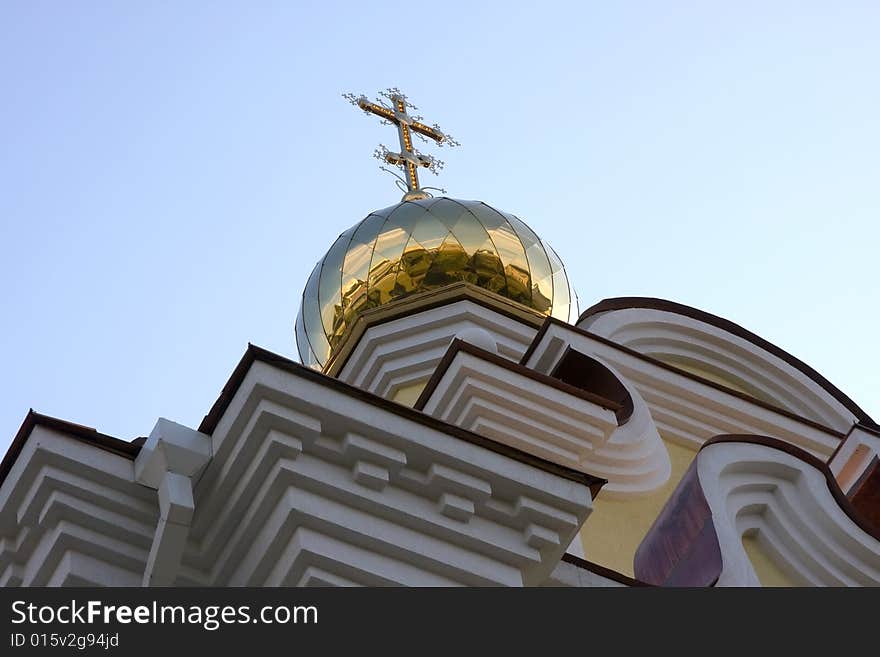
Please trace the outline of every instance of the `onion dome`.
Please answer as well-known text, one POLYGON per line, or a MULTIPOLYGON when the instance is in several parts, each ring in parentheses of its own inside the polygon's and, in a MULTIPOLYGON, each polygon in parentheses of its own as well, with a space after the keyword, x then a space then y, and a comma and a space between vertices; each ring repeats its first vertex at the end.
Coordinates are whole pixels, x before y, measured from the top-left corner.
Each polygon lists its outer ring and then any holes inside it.
POLYGON ((407 201, 371 213, 360 222, 342 233, 312 271, 304 291, 295 329, 298 350, 303 364, 322 370, 349 327, 360 313, 418 293, 434 290, 459 282, 467 282, 545 315, 574 322, 578 315, 577 300, 560 259, 526 224, 514 215, 502 212, 482 202, 441 197, 407 201))

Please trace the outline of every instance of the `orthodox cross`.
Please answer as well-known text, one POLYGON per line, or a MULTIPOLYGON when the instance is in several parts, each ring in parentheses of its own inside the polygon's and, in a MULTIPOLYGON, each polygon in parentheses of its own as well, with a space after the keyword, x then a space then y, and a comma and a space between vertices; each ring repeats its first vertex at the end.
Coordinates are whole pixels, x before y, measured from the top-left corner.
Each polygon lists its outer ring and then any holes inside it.
POLYGON ((398 132, 400 152, 389 151, 384 145, 380 145, 374 154, 377 158, 402 169, 405 175, 405 179, 394 174, 405 186, 404 200, 414 200, 427 198, 431 195, 420 186, 418 176, 418 167, 425 167, 435 174, 443 167, 444 163, 430 155, 423 154, 413 147, 413 135, 431 139, 439 146, 447 145, 454 146, 460 145, 451 136, 444 134, 436 124, 429 126, 422 122, 422 117, 417 115, 411 116, 406 110, 417 108, 408 101, 405 95, 394 87, 378 94, 388 100, 369 101, 364 95, 344 94, 345 98, 368 114, 373 114, 381 118, 384 123, 396 125, 398 132))

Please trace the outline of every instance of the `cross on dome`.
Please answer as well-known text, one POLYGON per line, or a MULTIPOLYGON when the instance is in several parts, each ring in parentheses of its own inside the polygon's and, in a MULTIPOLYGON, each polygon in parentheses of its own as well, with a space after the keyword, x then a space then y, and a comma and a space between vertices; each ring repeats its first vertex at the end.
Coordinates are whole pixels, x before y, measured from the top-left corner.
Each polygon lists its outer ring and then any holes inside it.
POLYGON ((383 123, 397 125, 400 148, 399 152, 390 151, 381 143, 374 154, 378 159, 402 169, 405 175, 405 179, 381 166, 382 170, 390 172, 398 178, 405 192, 402 200, 416 200, 431 197, 425 189, 435 189, 429 187, 421 188, 418 178, 418 167, 424 167, 436 174, 443 168, 444 162, 432 156, 420 153, 413 145, 412 134, 433 140, 439 145, 458 146, 458 142, 449 135, 443 133, 437 123, 430 126, 422 122, 422 116, 410 115, 407 110, 417 109, 398 88, 390 88, 380 93, 376 101, 370 101, 365 95, 343 94, 345 98, 368 114, 373 114, 381 118, 383 123))

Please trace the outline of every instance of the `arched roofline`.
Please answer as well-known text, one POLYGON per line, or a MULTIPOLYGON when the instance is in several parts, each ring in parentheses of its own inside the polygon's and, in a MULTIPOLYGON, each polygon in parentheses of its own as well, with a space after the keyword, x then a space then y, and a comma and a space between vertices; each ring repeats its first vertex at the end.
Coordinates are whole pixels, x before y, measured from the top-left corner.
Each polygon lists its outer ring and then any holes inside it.
POLYGON ((640 309, 656 310, 680 315, 710 325, 747 341, 770 354, 780 359, 812 380, 854 415, 863 424, 873 427, 880 426, 853 400, 818 372, 796 357, 767 340, 731 321, 705 311, 672 301, 650 297, 616 297, 605 299, 584 310, 578 318, 578 325, 587 319, 609 311, 640 309))
POLYGON ((753 444, 778 450, 792 456, 818 471, 824 476, 829 491, 842 511, 861 529, 876 540, 880 541, 880 527, 875 526, 856 509, 841 488, 827 464, 800 447, 779 439, 767 436, 754 434, 723 434, 715 436, 704 443, 700 448, 700 453, 713 445, 728 443, 753 444))

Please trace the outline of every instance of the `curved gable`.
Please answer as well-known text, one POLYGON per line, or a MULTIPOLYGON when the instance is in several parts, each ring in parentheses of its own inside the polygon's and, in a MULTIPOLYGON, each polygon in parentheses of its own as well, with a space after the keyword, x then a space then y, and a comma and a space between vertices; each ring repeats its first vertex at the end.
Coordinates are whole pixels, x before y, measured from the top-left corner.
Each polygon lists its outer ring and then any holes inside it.
POLYGON ((680 484, 638 548, 633 569, 638 579, 659 585, 700 586, 716 582, 722 586, 748 586, 761 584, 758 569, 778 583, 808 585, 877 585, 880 580, 880 528, 854 506, 841 489, 828 465, 802 449, 778 439, 757 435, 718 435, 704 444, 680 484))
POLYGON ((812 368, 780 348, 728 320, 685 305, 660 299, 641 297, 623 297, 604 300, 585 310, 579 318, 577 326, 689 373, 725 386, 839 431, 846 431, 857 421, 876 427, 875 422, 852 400, 812 368))

